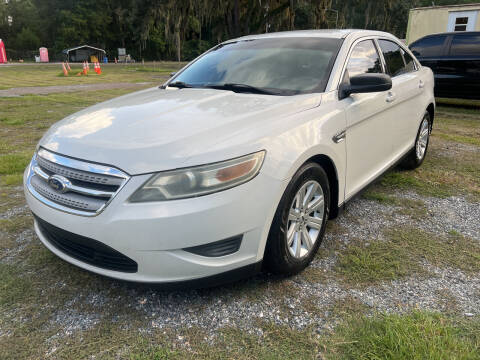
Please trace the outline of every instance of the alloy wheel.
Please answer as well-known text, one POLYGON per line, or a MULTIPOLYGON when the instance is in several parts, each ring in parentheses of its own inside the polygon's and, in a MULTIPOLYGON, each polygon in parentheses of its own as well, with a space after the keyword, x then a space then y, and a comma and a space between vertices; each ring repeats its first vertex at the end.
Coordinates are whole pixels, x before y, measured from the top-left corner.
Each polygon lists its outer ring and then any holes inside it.
POLYGON ((318 182, 311 180, 302 185, 296 194, 293 200, 289 210, 286 239, 288 248, 291 255, 295 258, 299 259, 308 255, 314 246, 323 225, 324 210, 324 196, 322 188, 318 182))
POLYGON ((416 145, 416 155, 418 160, 422 160, 425 155, 426 149, 428 142, 430 133, 429 130, 429 122, 427 118, 425 117, 422 122, 419 134, 416 145))

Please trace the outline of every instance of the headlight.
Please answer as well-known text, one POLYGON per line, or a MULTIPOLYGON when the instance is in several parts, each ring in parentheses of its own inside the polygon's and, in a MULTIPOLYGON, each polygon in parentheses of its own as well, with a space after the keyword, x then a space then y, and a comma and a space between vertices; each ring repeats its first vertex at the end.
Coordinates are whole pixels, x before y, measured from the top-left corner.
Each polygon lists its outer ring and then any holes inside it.
POLYGON ((141 202, 170 200, 195 197, 225 190, 249 181, 257 175, 262 165, 265 154, 265 150, 256 153, 222 162, 189 168, 163 172, 154 175, 140 188, 130 197, 129 202, 141 202))

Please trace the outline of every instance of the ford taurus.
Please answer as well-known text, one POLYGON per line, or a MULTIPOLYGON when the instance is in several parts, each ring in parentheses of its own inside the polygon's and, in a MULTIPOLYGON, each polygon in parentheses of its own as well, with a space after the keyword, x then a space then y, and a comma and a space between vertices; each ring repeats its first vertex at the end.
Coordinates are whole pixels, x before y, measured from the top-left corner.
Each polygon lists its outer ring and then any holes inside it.
POLYGON ((130 281, 171 284, 193 281, 211 285, 249 275, 263 267, 274 273, 294 274, 308 266, 320 245, 328 219, 334 218, 350 199, 397 162, 409 169, 418 167, 425 159, 434 117, 433 75, 430 69, 421 65, 407 47, 391 34, 364 30, 331 30, 327 31, 299 31, 248 36, 224 42, 203 54, 172 76, 164 85, 130 94, 95 105, 69 116, 52 126, 40 141, 24 177, 25 195, 35 218, 35 232, 46 247, 61 258, 84 269, 111 277, 130 281))

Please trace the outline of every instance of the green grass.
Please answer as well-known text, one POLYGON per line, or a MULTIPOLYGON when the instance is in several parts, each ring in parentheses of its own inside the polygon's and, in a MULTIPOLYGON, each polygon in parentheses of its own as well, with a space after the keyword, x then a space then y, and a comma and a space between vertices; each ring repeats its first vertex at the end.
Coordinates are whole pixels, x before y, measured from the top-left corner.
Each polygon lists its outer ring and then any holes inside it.
POLYGON ((351 286, 358 286, 363 287, 401 278, 415 274, 423 276, 426 272, 421 264, 424 260, 437 267, 452 267, 470 273, 480 272, 480 243, 458 234, 449 234, 446 238, 427 233, 415 228, 397 228, 384 231, 385 240, 373 240, 368 243, 352 244, 345 250, 339 253, 339 259, 334 269, 340 276, 343 282, 351 286))
POLYGON ((449 108, 442 107, 438 109, 436 119, 435 119, 433 136, 439 137, 447 141, 461 143, 471 145, 480 146, 480 120, 478 119, 479 109, 449 108))
POLYGON ((23 173, 26 167, 31 159, 32 155, 30 152, 23 152, 19 153, 8 154, 4 155, 0 155, 0 182, 2 185, 13 186, 21 185, 23 177, 23 173))
POLYGON ((32 224, 32 220, 30 216, 20 216, 20 215, 13 218, 4 219, 0 219, 0 230, 13 234, 18 233, 28 228, 31 228, 32 224))
POLYGON ((18 276, 18 268, 12 265, 0 263, 0 310, 16 304, 17 302, 22 302, 22 298, 33 296, 33 287, 29 277, 22 277, 18 276))
POLYGON ((12 66, 5 67, 1 69, 1 81, 0 90, 16 87, 45 86, 83 84, 122 82, 146 82, 161 83, 167 79, 170 73, 178 69, 186 63, 166 62, 157 62, 154 70, 153 63, 147 63, 145 67, 140 64, 112 64, 102 65, 102 75, 98 76, 90 69, 90 76, 74 76, 83 69, 81 64, 71 64, 72 71, 70 76, 64 78, 61 65, 56 65, 52 64, 48 65, 12 66))
POLYGON ((444 359, 478 359, 480 352, 480 321, 476 319, 469 321, 449 318, 440 314, 424 312, 415 312, 407 315, 384 314, 373 317, 353 317, 348 321, 339 326, 334 336, 329 340, 325 354, 325 359, 341 359, 364 360, 382 359, 386 360, 403 359, 433 360, 444 359))
POLYGON ((351 245, 344 251, 339 254, 339 260, 334 269, 341 277, 344 283, 354 286, 365 286, 396 279, 404 277, 412 274, 421 272, 421 268, 416 259, 412 258, 407 248, 395 243, 378 240, 370 242, 369 246, 361 245, 351 245))
POLYGON ((421 167, 411 171, 406 171, 399 169, 395 169, 388 172, 380 179, 379 184, 376 189, 381 192, 386 193, 397 190, 408 191, 415 191, 421 195, 437 197, 446 197, 454 195, 470 195, 476 200, 480 200, 480 161, 478 161, 478 153, 474 151, 462 150, 449 154, 442 148, 442 144, 438 139, 433 138, 429 147, 427 157, 421 167))
POLYGON ((427 210, 425 204, 422 200, 417 200, 401 197, 396 196, 385 192, 386 191, 384 187, 374 185, 365 191, 362 195, 362 197, 368 200, 376 201, 382 204, 395 206, 399 208, 398 212, 405 215, 409 215, 414 218, 418 219, 423 218, 427 215, 427 210))
POLYGON ((20 128, 24 125, 38 129, 44 130, 53 123, 63 118, 72 113, 99 102, 131 92, 132 90, 115 89, 111 90, 107 90, 73 93, 55 93, 47 95, 28 95, 20 97, 6 98, 0 98, 1 114, 0 125, 4 125, 1 129, 5 131, 15 132, 15 129, 20 128))
POLYGON ((1 183, 5 185, 20 185, 22 182, 22 175, 32 156, 32 154, 27 152, 28 153, 17 153, 6 155, 0 155, 0 175, 1 183))
POLYGON ((309 328, 303 331, 294 331, 287 327, 264 323, 257 324, 265 335, 260 338, 256 335, 231 327, 223 328, 219 333, 214 345, 207 344, 204 340, 192 331, 184 333, 185 340, 193 348, 189 351, 182 349, 174 351, 164 344, 160 345, 148 344, 143 349, 139 349, 130 354, 130 359, 140 360, 153 359, 234 359, 242 360, 253 359, 314 359, 320 351, 322 345, 309 328))
POLYGON ((440 133, 435 136, 437 136, 448 141, 460 143, 473 145, 478 146, 480 146, 480 138, 476 137, 451 134, 440 133))
POLYGON ((238 329, 230 328, 223 329, 213 345, 209 345, 192 331, 185 334, 185 341, 189 344, 190 350, 174 349, 164 343, 156 345, 153 340, 149 342, 144 341, 143 346, 130 353, 130 359, 140 360, 153 359, 307 359, 327 359, 331 360, 342 359, 363 360, 384 359, 417 359, 427 360, 450 359, 477 359, 480 348, 480 319, 466 320, 435 313, 417 311, 406 315, 378 314, 368 317, 350 313, 341 322, 334 333, 325 333, 318 337, 310 327, 302 331, 294 331, 286 327, 265 323, 258 324, 264 335, 260 337, 238 329))
POLYGON ((14 174, 6 175, 2 176, 2 184, 9 186, 17 186, 22 184, 23 179, 23 175, 19 173, 20 174, 14 174))
POLYGON ((23 171, 31 158, 31 154, 12 154, 10 155, 4 155, 0 157, 0 175, 10 175, 19 173, 23 171))
POLYGON ((480 108, 480 100, 467 99, 447 98, 436 98, 436 101, 437 105, 444 106, 448 106, 452 107, 455 106, 459 107, 476 108, 480 108))

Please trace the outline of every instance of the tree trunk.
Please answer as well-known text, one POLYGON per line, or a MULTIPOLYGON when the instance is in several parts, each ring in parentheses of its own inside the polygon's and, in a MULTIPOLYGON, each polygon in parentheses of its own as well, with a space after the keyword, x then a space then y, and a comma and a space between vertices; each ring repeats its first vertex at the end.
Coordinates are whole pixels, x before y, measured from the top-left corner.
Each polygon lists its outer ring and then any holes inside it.
POLYGON ((290 0, 289 10, 290 18, 290 30, 294 30, 295 11, 294 8, 294 0, 290 0))
POLYGON ((240 35, 240 31, 239 18, 240 17, 239 10, 239 0, 235 0, 234 5, 234 25, 235 37, 237 37, 240 35))
POLYGON ((177 59, 178 62, 182 61, 181 60, 181 42, 180 33, 178 29, 177 30, 175 34, 176 40, 177 59))
POLYGON ((365 12, 366 17, 365 18, 365 24, 364 29, 367 29, 368 26, 370 21, 370 17, 371 5, 373 3, 369 2, 368 3, 367 8, 365 12))

